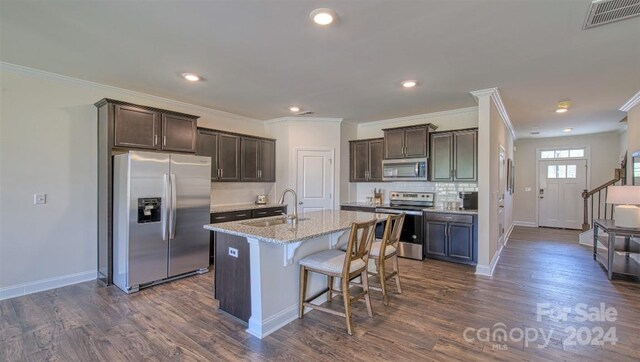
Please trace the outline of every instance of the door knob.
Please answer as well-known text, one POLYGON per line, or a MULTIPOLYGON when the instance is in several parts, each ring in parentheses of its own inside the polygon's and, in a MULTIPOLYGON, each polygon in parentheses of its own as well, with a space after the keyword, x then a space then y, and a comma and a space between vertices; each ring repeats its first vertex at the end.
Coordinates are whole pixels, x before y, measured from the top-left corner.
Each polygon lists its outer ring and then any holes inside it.
POLYGON ((300 205, 301 205, 304 203, 301 201, 297 203, 300 205))

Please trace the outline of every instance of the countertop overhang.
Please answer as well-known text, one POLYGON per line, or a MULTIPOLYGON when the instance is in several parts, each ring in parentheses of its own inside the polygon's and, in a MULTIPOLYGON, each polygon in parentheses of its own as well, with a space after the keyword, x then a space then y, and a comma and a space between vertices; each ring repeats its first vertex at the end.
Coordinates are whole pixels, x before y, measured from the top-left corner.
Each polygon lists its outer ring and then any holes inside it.
MULTIPOLYGON (((298 242, 341 231, 348 230, 354 222, 365 222, 374 219, 378 221, 383 221, 387 219, 388 214, 335 210, 322 210, 298 215, 300 219, 306 218, 307 220, 298 221, 297 225, 286 224, 282 224, 264 227, 252 226, 248 224, 256 220, 233 221, 231 222, 203 225, 205 229, 258 240, 259 241, 284 245, 298 242)), ((276 217, 262 218, 259 220, 268 220, 281 218, 277 215, 276 217)))

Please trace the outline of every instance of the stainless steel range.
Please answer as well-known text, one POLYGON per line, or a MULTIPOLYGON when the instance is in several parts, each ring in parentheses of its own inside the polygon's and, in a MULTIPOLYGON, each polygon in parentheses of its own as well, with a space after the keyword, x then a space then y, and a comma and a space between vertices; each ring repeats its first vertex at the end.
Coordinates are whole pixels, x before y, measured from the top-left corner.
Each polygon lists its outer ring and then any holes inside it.
POLYGON ((419 260, 423 260, 424 256, 423 251, 423 226, 422 209, 434 207, 435 194, 430 192, 407 192, 391 191, 389 198, 390 206, 376 208, 376 212, 396 214, 402 213, 406 214, 399 245, 398 256, 419 260))

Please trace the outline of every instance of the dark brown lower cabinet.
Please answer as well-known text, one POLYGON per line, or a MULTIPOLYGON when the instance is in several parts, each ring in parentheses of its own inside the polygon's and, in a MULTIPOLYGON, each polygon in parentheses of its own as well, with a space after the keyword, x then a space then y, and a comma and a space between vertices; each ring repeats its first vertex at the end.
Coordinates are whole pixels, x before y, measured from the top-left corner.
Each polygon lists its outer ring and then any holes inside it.
POLYGON ((219 308, 243 321, 248 322, 251 315, 250 261, 249 256, 249 244, 245 237, 216 232, 216 255, 215 278, 214 289, 215 287, 215 297, 219 302, 219 308))
POLYGON ((474 265, 477 263, 477 215, 465 215, 425 212, 424 216, 425 234, 424 232, 425 244, 425 256, 429 259, 435 259, 474 265))

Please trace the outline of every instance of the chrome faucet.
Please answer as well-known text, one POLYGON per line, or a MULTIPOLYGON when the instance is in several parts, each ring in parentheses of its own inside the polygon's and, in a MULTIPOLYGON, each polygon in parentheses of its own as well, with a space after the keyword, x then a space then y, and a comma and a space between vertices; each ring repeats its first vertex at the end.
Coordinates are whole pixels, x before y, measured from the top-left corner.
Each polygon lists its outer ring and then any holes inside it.
POLYGON ((284 204, 285 196, 288 192, 292 193, 294 198, 293 210, 293 214, 291 215, 286 215, 287 221, 290 224, 296 224, 298 220, 297 209, 298 199, 297 201, 297 196, 296 192, 292 189, 288 188, 283 191, 283 192, 280 199, 279 204, 284 204))

